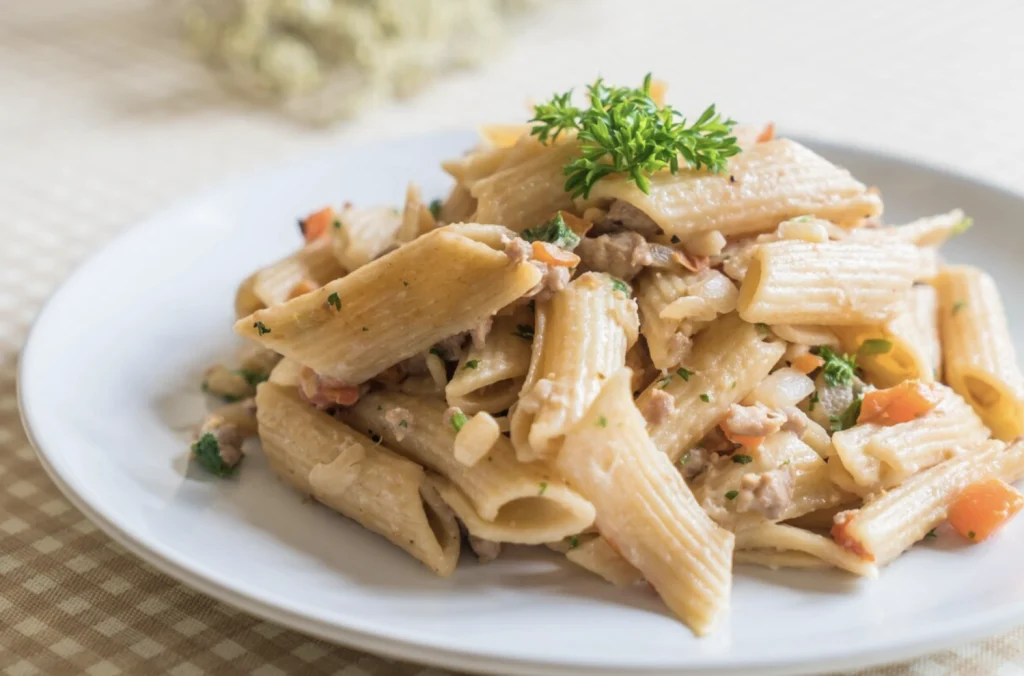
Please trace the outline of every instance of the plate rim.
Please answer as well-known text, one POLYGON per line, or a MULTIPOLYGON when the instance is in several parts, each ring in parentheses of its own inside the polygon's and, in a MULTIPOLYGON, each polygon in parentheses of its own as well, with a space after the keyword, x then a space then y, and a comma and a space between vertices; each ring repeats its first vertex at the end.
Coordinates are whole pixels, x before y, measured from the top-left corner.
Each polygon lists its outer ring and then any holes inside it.
MULTIPOLYGON (((16 392, 19 414, 26 436, 41 466, 66 499, 98 528, 138 558, 189 587, 260 618, 329 641, 384 656, 439 667, 502 674, 574 674, 619 673, 625 668, 639 674, 697 673, 730 674, 785 674, 812 673, 824 667, 832 670, 856 668, 903 660, 934 650, 947 649, 986 637, 1024 622, 1024 602, 968 616, 970 621, 957 619, 929 624, 931 631, 915 633, 890 646, 870 648, 859 645, 786 661, 782 657, 768 661, 725 664, 703 661, 688 664, 668 663, 639 666, 622 662, 598 664, 576 660, 543 660, 495 655, 482 646, 480 650, 461 650, 434 646, 415 638, 400 638, 366 628, 314 618, 242 590, 182 564, 155 542, 125 530, 89 501, 75 486, 60 473, 32 430, 33 407, 26 404, 26 379, 33 363, 37 336, 56 302, 85 272, 159 224, 170 213, 213 199, 216 195, 296 170, 355 148, 420 139, 436 139, 441 136, 468 137, 474 132, 467 128, 446 128, 418 134, 380 137, 357 142, 335 142, 284 161, 269 162, 257 168, 234 174, 207 187, 181 196, 129 225, 80 261, 49 295, 34 318, 19 355, 16 380, 16 392)), ((787 136, 827 154, 833 150, 869 155, 891 163, 908 165, 1001 194, 1024 204, 1024 193, 953 168, 882 150, 873 146, 830 141, 811 136, 795 135, 787 136)))

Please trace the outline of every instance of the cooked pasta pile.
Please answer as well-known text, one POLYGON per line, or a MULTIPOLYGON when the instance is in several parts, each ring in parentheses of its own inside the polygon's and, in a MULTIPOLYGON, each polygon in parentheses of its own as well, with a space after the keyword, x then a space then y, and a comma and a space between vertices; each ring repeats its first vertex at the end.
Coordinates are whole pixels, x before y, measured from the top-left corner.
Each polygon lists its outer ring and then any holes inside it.
POLYGON ((600 100, 555 133, 544 133, 537 119, 561 115, 539 106, 534 125, 487 128, 479 147, 442 165, 456 182, 446 200, 427 203, 411 184, 402 209, 348 205, 323 209, 302 220, 304 247, 244 280, 236 297, 236 331, 252 343, 237 368, 213 367, 203 387, 234 402, 207 417, 192 448, 198 463, 220 475, 234 472, 244 439, 257 435, 273 470, 296 488, 384 537, 442 576, 455 570, 463 539, 484 562, 499 555, 503 544, 544 545, 616 586, 646 582, 696 634, 705 634, 728 607, 733 563, 802 568, 832 567, 867 578, 949 519, 942 535, 981 542, 1021 508, 1024 498, 1008 484, 1024 476, 1024 388, 998 290, 984 270, 943 264, 936 249, 971 224, 959 210, 899 226, 883 225, 880 193, 795 141, 706 114, 689 131, 661 126, 684 145, 666 161, 624 159, 592 126, 601 116, 668 125, 675 111, 662 107, 657 82, 638 90, 592 89, 600 100))

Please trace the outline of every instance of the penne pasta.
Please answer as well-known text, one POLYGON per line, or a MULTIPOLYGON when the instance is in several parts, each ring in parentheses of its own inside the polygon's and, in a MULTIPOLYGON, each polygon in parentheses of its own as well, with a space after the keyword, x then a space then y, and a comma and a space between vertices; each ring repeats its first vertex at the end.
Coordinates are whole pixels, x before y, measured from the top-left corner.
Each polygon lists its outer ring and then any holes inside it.
POLYGON ((905 310, 887 322, 876 326, 836 327, 836 331, 846 352, 857 355, 858 365, 866 373, 873 384, 883 388, 894 386, 905 380, 919 380, 923 382, 933 382, 940 374, 940 349, 938 335, 937 299, 934 288, 928 285, 916 285, 908 292, 905 310))
POLYGON ((738 305, 740 315, 745 321, 773 324, 822 324, 832 326, 875 324, 888 321, 904 310, 906 295, 915 280, 928 278, 934 275, 934 261, 911 245, 884 246, 848 240, 817 245, 793 239, 762 244, 756 250, 740 290, 738 305))
POLYGON ((420 466, 397 455, 328 415, 314 409, 301 400, 295 389, 265 382, 258 389, 256 398, 258 429, 264 452, 273 471, 291 485, 370 530, 383 536, 442 576, 452 573, 457 563, 460 547, 459 529, 452 512, 440 499, 420 466))
POLYGON ((966 265, 943 268, 938 280, 939 311, 946 382, 971 405, 998 439, 1010 440, 1024 434, 1024 384, 999 292, 993 279, 981 270, 966 265))
POLYGON ((670 608, 698 635, 706 633, 729 604, 733 535, 715 524, 700 508, 683 479, 666 456, 658 451, 646 436, 644 419, 633 404, 629 370, 624 368, 612 374, 591 407, 567 436, 556 465, 566 479, 594 504, 597 511, 596 526, 630 564, 637 568, 670 608))
POLYGON ((449 405, 458 407, 468 414, 480 412, 497 413, 508 409, 517 400, 529 367, 531 356, 531 343, 522 337, 517 329, 520 319, 514 316, 501 316, 495 318, 482 346, 472 345, 458 365, 452 378, 445 387, 445 394, 449 405))
POLYGON ((974 446, 989 438, 990 433, 981 420, 959 395, 948 388, 940 386, 944 392, 943 398, 936 407, 923 416, 908 422, 887 426, 872 423, 860 424, 832 435, 832 443, 839 460, 857 486, 856 494, 863 495, 895 486, 917 472, 942 462, 955 453, 957 448, 974 446))
POLYGON ((363 209, 346 206, 335 220, 330 229, 330 241, 335 257, 346 270, 353 271, 371 262, 394 247, 403 222, 402 216, 397 210, 385 207, 363 209))
POLYGON ((252 292, 264 307, 281 304, 299 295, 312 291, 345 274, 345 269, 334 256, 330 240, 324 236, 307 245, 292 255, 257 272, 252 281, 252 292))
POLYGON ((851 228, 862 219, 877 216, 882 212, 881 199, 848 173, 792 140, 778 139, 754 145, 730 160, 727 171, 720 174, 694 171, 680 171, 678 175, 659 173, 651 177, 649 195, 621 176, 599 180, 591 191, 590 204, 622 199, 648 215, 665 233, 685 239, 700 232, 718 231, 727 237, 770 231, 787 219, 811 214, 851 228))
POLYGON ((832 534, 836 542, 866 560, 882 566, 890 562, 946 519, 948 507, 961 491, 969 485, 990 477, 997 477, 1009 483, 1024 477, 1024 442, 1019 441, 1009 446, 997 441, 989 441, 912 476, 899 486, 868 501, 859 509, 837 514, 832 534))
POLYGON ((962 210, 956 209, 947 213, 919 219, 905 225, 880 228, 865 228, 852 231, 851 236, 857 239, 881 243, 907 243, 922 247, 939 247, 969 222, 962 210))
POLYGON ((638 338, 638 322, 635 303, 629 296, 628 286, 602 273, 584 273, 549 301, 537 304, 537 335, 528 376, 518 403, 511 415, 511 437, 520 460, 525 462, 553 457, 567 431, 582 417, 610 375, 623 367, 627 351, 638 338))
MULTIPOLYGON (((321 375, 352 384, 361 383, 390 366, 427 349, 444 338, 472 328, 531 289, 540 280, 540 271, 529 263, 510 264, 506 255, 466 235, 478 233, 472 229, 452 230, 450 226, 435 231, 366 266, 311 293, 246 317, 235 324, 235 331, 309 367, 321 375), (459 267, 446 264, 448 260, 460 260, 459 267)), ((482 238, 499 237, 504 230, 496 226, 478 226, 482 238)))
POLYGON ((740 551, 751 550, 766 552, 797 552, 811 556, 832 567, 838 568, 862 577, 877 578, 878 574, 877 566, 838 545, 832 539, 789 525, 766 522, 739 530, 736 534, 736 543, 737 555, 740 551))
POLYGON ((444 480, 435 483, 442 498, 449 504, 472 535, 491 541, 539 544, 556 540, 582 531, 594 521, 594 507, 564 483, 544 463, 518 463, 511 445, 505 437, 499 437, 485 457, 468 467, 455 457, 456 429, 446 418, 446 404, 436 399, 420 398, 398 393, 375 392, 363 397, 357 404, 342 411, 340 416, 355 428, 379 436, 389 447, 442 476, 444 480))
POLYGON ((642 581, 643 577, 642 573, 627 561, 602 537, 595 537, 583 541, 565 552, 566 558, 571 562, 601 577, 612 584, 619 587, 627 587, 642 581))
POLYGON ((731 405, 742 400, 765 378, 784 353, 785 344, 771 340, 769 335, 744 322, 734 313, 719 318, 697 337, 690 355, 685 364, 685 377, 678 371, 650 385, 636 400, 640 411, 651 411, 656 404, 651 402, 667 394, 671 399, 671 405, 665 415, 649 422, 647 430, 655 446, 675 462, 718 424, 731 405))

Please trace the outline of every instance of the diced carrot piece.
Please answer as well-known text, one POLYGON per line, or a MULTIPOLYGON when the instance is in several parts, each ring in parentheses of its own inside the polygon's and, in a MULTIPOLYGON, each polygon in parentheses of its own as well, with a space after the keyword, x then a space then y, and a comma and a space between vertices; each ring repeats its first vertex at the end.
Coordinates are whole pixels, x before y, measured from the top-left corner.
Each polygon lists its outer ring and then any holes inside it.
POLYGON ((532 250, 533 258, 539 261, 553 266, 574 267, 580 262, 579 256, 547 242, 535 241, 532 244, 532 250))
POLYGON ((764 436, 741 435, 731 434, 729 430, 723 426, 722 430, 727 439, 733 443, 742 445, 746 448, 757 448, 762 444, 765 438, 764 436))
POLYGON ((775 133, 775 126, 773 122, 769 122, 758 136, 756 140, 758 143, 765 142, 773 140, 775 133))
POLYGON ((311 243, 325 234, 332 223, 337 218, 334 209, 330 207, 325 208, 311 214, 301 222, 302 231, 306 242, 311 243))
POLYGON ((575 234, 582 238, 593 227, 593 223, 564 210, 559 210, 556 215, 560 214, 567 227, 575 234))
POLYGON ((964 489, 948 509, 948 522, 958 533, 971 542, 980 542, 986 539, 1000 528, 1024 507, 1024 496, 1012 486, 997 478, 992 478, 971 485, 964 489))
POLYGON ((812 372, 823 365, 824 361, 821 357, 810 353, 806 353, 795 358, 791 362, 792 368, 806 375, 812 372))
POLYGON ((314 283, 307 279, 304 279, 294 286, 290 292, 289 299, 292 299, 317 289, 318 288, 314 283))
POLYGON ((943 397, 941 387, 933 383, 923 383, 917 380, 908 380, 890 388, 867 392, 864 396, 857 424, 872 423, 888 426, 911 421, 931 411, 943 397))
POLYGON ((875 557, 871 552, 867 551, 862 542, 858 540, 848 532, 848 525, 856 516, 854 512, 840 512, 835 517, 835 521, 831 531, 832 538, 837 544, 863 559, 869 561, 874 561, 875 557))

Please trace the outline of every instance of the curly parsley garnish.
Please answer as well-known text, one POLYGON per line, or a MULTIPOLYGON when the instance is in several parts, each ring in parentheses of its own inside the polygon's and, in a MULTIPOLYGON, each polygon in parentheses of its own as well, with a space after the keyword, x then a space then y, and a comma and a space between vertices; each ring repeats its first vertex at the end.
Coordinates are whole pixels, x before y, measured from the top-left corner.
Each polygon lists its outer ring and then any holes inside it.
POLYGON ((821 347, 818 355, 824 359, 824 364, 823 373, 826 383, 833 387, 844 385, 850 382, 855 375, 856 365, 856 356, 846 355, 840 356, 827 347, 821 347))
POLYGON ((552 244, 566 250, 572 251, 580 242, 580 237, 567 226, 561 212, 558 212, 554 217, 545 223, 534 228, 526 228, 521 235, 525 241, 540 241, 552 244))
POLYGON ((226 465, 220 453, 219 444, 214 434, 206 433, 192 445, 192 453, 198 463, 207 471, 221 478, 231 476, 236 470, 239 465, 226 465))
POLYGON ((731 132, 736 123, 730 119, 723 120, 711 104, 695 122, 689 125, 681 113, 670 106, 659 106, 651 96, 651 74, 647 74, 641 88, 611 87, 599 79, 587 87, 589 108, 579 108, 572 105, 572 91, 554 95, 549 102, 535 106, 531 133, 543 144, 556 140, 561 133, 575 129, 583 156, 571 160, 563 170, 567 178, 564 188, 574 197, 588 197, 596 182, 609 174, 623 173, 645 193, 649 193, 650 175, 665 169, 677 174, 681 164, 697 169, 705 168, 717 173, 725 169, 727 159, 741 151, 731 132))
POLYGON ((258 335, 261 336, 271 333, 271 329, 267 327, 260 321, 256 321, 252 326, 257 329, 258 335))

